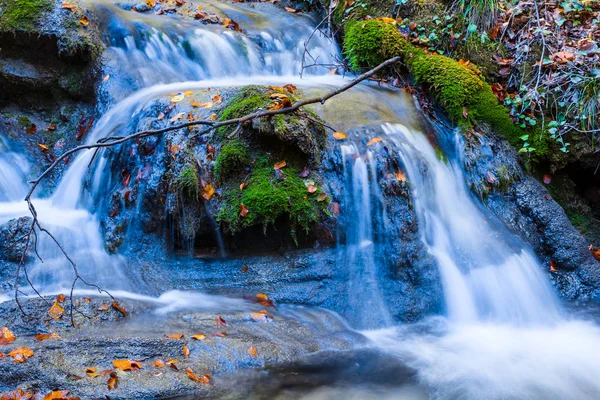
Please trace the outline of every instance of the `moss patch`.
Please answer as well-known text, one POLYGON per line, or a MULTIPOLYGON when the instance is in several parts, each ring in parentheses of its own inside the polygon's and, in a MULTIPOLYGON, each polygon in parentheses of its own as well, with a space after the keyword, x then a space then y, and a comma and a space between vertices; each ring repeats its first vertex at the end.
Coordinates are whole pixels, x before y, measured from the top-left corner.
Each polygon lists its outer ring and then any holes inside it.
MULTIPOLYGON (((247 86, 242 88, 238 94, 230 101, 228 107, 223 110, 220 119, 222 121, 238 118, 249 114, 267 105, 271 102, 266 88, 259 86, 247 86)), ((223 126, 218 129, 218 132, 221 137, 226 137, 236 128, 233 126, 223 126)))
POLYGON ((195 166, 191 164, 185 166, 177 177, 174 183, 175 190, 180 193, 184 196, 191 199, 198 200, 200 193, 200 185, 198 175, 195 166))
POLYGON ((37 21, 44 13, 50 11, 53 7, 53 3, 48 0, 0 0, 0 5, 3 10, 0 16, 0 30, 30 30, 34 28, 37 21))
POLYGON ((303 180, 298 177, 299 169, 292 167, 283 168, 285 179, 278 179, 270 159, 264 157, 253 170, 248 185, 243 191, 231 190, 226 193, 224 200, 224 205, 218 216, 219 221, 225 223, 229 231, 233 233, 254 225, 262 225, 265 231, 269 225, 274 224, 279 218, 286 217, 293 231, 297 227, 309 231, 311 224, 317 221, 320 215, 320 208, 316 199, 320 191, 310 194, 303 180), (243 203, 249 211, 245 218, 239 215, 243 203))
POLYGON ((240 140, 232 140, 222 147, 216 160, 214 169, 215 175, 218 180, 223 180, 239 172, 244 168, 250 164, 250 157, 246 145, 240 140))
POLYGON ((361 21, 349 22, 345 35, 344 42, 344 54, 347 58, 351 67, 355 71, 359 71, 364 68, 369 68, 377 66, 388 59, 399 55, 403 52, 406 42, 400 33, 394 25, 378 20, 370 20, 366 21, 361 21))

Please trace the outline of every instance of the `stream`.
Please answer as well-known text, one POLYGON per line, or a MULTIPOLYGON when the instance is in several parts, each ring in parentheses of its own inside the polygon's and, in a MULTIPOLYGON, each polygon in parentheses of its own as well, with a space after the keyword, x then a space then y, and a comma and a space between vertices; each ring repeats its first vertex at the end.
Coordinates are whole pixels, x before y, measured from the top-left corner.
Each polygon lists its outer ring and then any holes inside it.
MULTIPOLYGON (((236 394, 216 398, 289 399, 545 399, 600 399, 600 326, 591 314, 562 305, 533 250, 489 212, 468 188, 464 169, 461 137, 454 131, 425 117, 411 96, 402 91, 366 82, 316 108, 316 112, 337 129, 349 133, 346 141, 335 142, 341 158, 342 227, 345 240, 332 250, 330 267, 345 272, 348 285, 317 307, 297 301, 279 308, 283 314, 319 331, 338 324, 359 337, 347 351, 319 351, 298 362, 272 368, 232 371, 228 385, 239 386, 236 394), (384 139, 387 151, 402 162, 417 219, 419 240, 437 268, 443 295, 443 310, 414 322, 399 322, 388 304, 391 292, 382 277, 389 273, 384 263, 392 250, 386 243, 387 221, 375 147, 367 147, 360 127, 384 139)), ((340 86, 351 78, 331 74, 328 67, 311 67, 299 77, 304 44, 317 22, 311 15, 297 15, 270 4, 221 3, 209 4, 241 25, 243 33, 168 17, 124 11, 105 0, 95 3, 103 22, 106 49, 105 73, 111 77, 99 87, 99 110, 102 114, 84 140, 90 144, 107 135, 124 136, 143 126, 155 101, 179 92, 237 87, 251 84, 299 86, 308 97, 340 86)), ((152 309, 136 322, 150 330, 166 315, 183 310, 244 310, 248 305, 220 277, 210 278, 212 264, 237 263, 221 243, 228 238, 219 236, 220 248, 205 270, 191 272, 197 265, 192 256, 166 255, 163 247, 156 247, 155 280, 131 267, 132 252, 108 253, 105 249, 99 213, 107 208, 105 196, 113 185, 108 151, 87 151, 73 158, 53 192, 33 198, 41 223, 50 229, 77 263, 82 277, 107 289, 116 297, 149 303, 152 309), (187 275, 207 273, 194 290, 180 285, 187 275)), ((23 200, 34 164, 0 135, 0 224, 29 213, 23 200)), ((74 275, 52 239, 40 235, 36 248, 44 262, 31 261, 28 275, 44 295, 68 292, 74 275)), ((336 43, 318 33, 310 43, 311 53, 327 66, 342 57, 336 43)), ((83 296, 98 293, 78 282, 74 293, 83 296)), ((0 293, 0 303, 12 300, 13 292, 0 293)))

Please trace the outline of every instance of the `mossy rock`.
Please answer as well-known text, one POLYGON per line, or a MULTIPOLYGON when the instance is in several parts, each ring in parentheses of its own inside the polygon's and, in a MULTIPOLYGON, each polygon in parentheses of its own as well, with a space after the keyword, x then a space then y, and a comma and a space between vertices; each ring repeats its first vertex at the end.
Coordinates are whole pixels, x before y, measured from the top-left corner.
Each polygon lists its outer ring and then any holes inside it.
POLYGON ((369 20, 365 21, 359 21, 349 22, 344 39, 344 53, 352 69, 357 72, 363 69, 374 67, 389 59, 402 54, 407 43, 394 25, 380 20, 369 20))
POLYGON ((214 172, 217 180, 221 181, 240 172, 250 164, 250 156, 246 145, 240 139, 235 139, 225 144, 221 149, 215 163, 214 172))
MULTIPOLYGON (((269 97, 267 88, 260 86, 250 85, 240 89, 239 93, 232 98, 228 103, 228 105, 223 111, 220 118, 220 121, 228 120, 242 117, 265 107, 271 102, 269 97)), ((224 126, 217 129, 220 137, 225 138, 234 131, 235 126, 224 126)))
POLYGON ((0 0, 0 6, 1 10, 0 17, 0 30, 33 30, 45 13, 51 11, 55 4, 49 0, 0 0))

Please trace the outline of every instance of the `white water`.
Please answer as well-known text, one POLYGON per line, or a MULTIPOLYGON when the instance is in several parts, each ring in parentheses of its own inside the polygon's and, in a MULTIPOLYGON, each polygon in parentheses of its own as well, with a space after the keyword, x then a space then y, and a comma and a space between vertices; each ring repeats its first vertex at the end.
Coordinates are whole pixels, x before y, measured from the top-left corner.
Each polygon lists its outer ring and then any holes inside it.
POLYGON ((417 372, 418 382, 428 388, 433 399, 464 399, 591 400, 600 398, 600 328, 593 323, 566 319, 535 257, 527 247, 516 248, 504 241, 511 236, 485 216, 468 191, 458 162, 445 162, 438 159, 434 148, 422 133, 412 131, 401 125, 388 125, 384 127, 389 139, 400 146, 420 223, 424 243, 437 261, 442 279, 448 317, 433 317, 421 323, 365 333, 380 348, 399 357, 417 372))
POLYGON ((28 191, 28 187, 26 181, 30 169, 29 164, 25 157, 11 150, 6 140, 0 135, 0 202, 22 199, 28 191))

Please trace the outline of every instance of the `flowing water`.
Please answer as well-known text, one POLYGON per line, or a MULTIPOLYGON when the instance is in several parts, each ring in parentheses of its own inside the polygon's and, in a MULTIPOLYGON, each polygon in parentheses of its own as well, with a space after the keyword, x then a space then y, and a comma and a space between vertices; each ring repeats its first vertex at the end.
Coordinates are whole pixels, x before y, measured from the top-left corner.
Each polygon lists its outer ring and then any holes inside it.
MULTIPOLYGON (((339 247, 338 268, 346 268, 350 276, 347 320, 372 340, 372 345, 414 370, 416 377, 409 387, 404 387, 400 376, 386 375, 388 389, 370 388, 352 380, 346 388, 328 387, 306 391, 301 398, 365 398, 369 397, 419 399, 600 399, 600 330, 595 323, 567 318, 531 249, 518 240, 476 202, 466 186, 458 138, 439 127, 436 135, 450 143, 447 157, 442 157, 413 120, 417 108, 396 92, 362 84, 344 95, 346 109, 336 109, 336 98, 319 111, 341 129, 386 122, 382 129, 406 168, 423 242, 438 266, 443 284, 446 313, 415 324, 393 326, 378 279, 383 270, 375 249, 379 239, 376 233, 384 212, 373 155, 358 142, 341 145, 345 181, 344 188, 345 243, 339 247)), ((291 14, 265 3, 255 8, 241 4, 215 6, 242 25, 244 33, 225 30, 220 26, 201 25, 127 12, 103 3, 109 47, 106 67, 112 76, 101 88, 103 99, 99 108, 105 113, 85 139, 89 144, 105 136, 129 134, 145 117, 144 110, 159 97, 178 91, 252 84, 296 84, 311 92, 342 85, 344 78, 328 76, 328 66, 340 55, 334 43, 319 34, 311 44, 311 53, 327 66, 310 68, 302 80, 298 76, 305 42, 316 22, 308 16, 291 14)), ((42 224, 49 228, 75 259, 86 279, 113 289, 127 290, 115 293, 128 297, 140 297, 123 267, 124 257, 106 254, 95 211, 104 191, 108 158, 101 154, 92 161, 92 151, 74 158, 52 196, 34 199, 42 224)), ((23 199, 31 173, 29 162, 2 139, 0 146, 0 223, 28 213, 23 199)), ((31 267, 31 278, 49 294, 69 287, 73 275, 58 249, 48 238, 40 238, 38 249, 44 262, 31 267)), ((164 312, 198 303, 210 306, 215 299, 176 290, 155 299, 164 312)))

